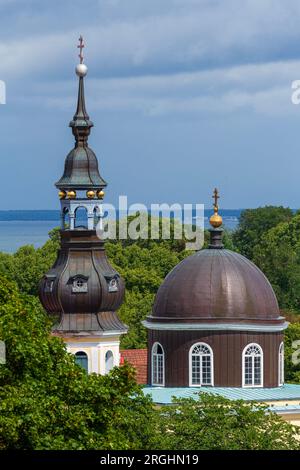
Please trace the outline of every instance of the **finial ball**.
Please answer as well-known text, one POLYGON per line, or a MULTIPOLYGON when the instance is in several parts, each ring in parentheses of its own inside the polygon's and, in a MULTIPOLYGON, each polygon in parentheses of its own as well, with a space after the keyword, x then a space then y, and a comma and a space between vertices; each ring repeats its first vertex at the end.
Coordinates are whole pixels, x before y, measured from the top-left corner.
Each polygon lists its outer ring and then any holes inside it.
POLYGON ((101 190, 99 190, 97 191, 97 195, 98 199, 103 199, 105 194, 102 188, 101 190))
POLYGON ((76 72, 77 76, 82 77, 86 76, 88 69, 86 65, 82 63, 77 65, 75 71, 76 69, 76 72))
POLYGON ((223 223, 222 218, 216 211, 210 218, 209 220, 210 224, 213 228, 219 228, 222 224, 223 223))
POLYGON ((214 214, 210 217, 209 221, 211 226, 214 228, 219 228, 222 224, 223 223, 222 218, 218 213, 218 205, 219 193, 217 188, 215 188, 214 191, 213 195, 214 203, 213 208, 214 206, 214 214))

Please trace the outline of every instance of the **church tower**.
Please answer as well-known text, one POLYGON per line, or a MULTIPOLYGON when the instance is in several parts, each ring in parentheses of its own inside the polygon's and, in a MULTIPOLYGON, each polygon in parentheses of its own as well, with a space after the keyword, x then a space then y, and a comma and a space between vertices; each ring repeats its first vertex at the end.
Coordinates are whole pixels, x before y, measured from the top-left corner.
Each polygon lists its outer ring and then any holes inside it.
POLYGON ((124 300, 124 283, 118 272, 110 265, 105 252, 104 241, 98 238, 96 231, 97 224, 101 223, 102 211, 101 202, 104 196, 104 189, 107 185, 100 174, 96 155, 88 144, 88 138, 93 125, 86 110, 84 91, 84 78, 87 73, 87 68, 83 61, 83 38, 79 37, 80 61, 76 68, 76 73, 79 78, 78 100, 76 112, 70 124, 75 140, 75 146, 66 157, 63 175, 57 183, 61 206, 61 246, 54 265, 41 281, 39 288, 39 297, 48 314, 58 316, 58 322, 53 329, 53 333, 63 338, 67 345, 67 349, 76 356, 76 360, 89 372, 105 374, 114 366, 119 365, 119 349, 120 335, 127 333, 127 328, 120 320, 116 312, 124 300))

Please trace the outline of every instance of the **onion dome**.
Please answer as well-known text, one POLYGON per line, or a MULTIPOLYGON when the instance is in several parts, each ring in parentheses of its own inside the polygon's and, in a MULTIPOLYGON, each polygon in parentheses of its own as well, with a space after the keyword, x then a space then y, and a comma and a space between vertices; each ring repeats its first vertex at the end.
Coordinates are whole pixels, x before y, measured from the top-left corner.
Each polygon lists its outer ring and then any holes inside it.
MULTIPOLYGON (((90 129, 93 127, 93 123, 90 119, 86 109, 84 91, 84 78, 87 73, 87 68, 83 61, 82 53, 80 53, 80 64, 77 65, 76 72, 79 78, 79 84, 77 106, 75 114, 69 125, 72 129, 73 134, 75 138, 75 145, 66 158, 65 163, 64 174, 55 185, 61 190, 70 189, 86 190, 93 189, 97 191, 102 189, 107 185, 101 176, 99 172, 97 157, 93 151, 88 145, 88 137, 90 133, 90 129)), ((81 41, 81 47, 84 47, 81 41)))
POLYGON ((203 249, 180 262, 167 276, 159 289, 155 299, 152 313, 147 319, 144 325, 153 328, 153 323, 166 323, 181 324, 209 324, 228 325, 228 329, 234 328, 242 330, 242 325, 268 325, 275 329, 283 329, 285 322, 281 316, 275 294, 269 281, 258 267, 242 255, 224 248, 222 242, 222 219, 219 215, 217 202, 218 194, 215 189, 214 215, 209 219, 212 226, 210 230, 210 244, 208 249, 203 249))
POLYGON ((83 330, 87 332, 96 332, 110 330, 126 330, 125 326, 118 317, 116 311, 124 301, 125 287, 124 282, 117 271, 110 265, 105 252, 103 241, 99 240, 95 231, 61 231, 61 248, 54 266, 42 278, 39 289, 39 296, 41 301, 48 314, 60 315, 60 324, 54 328, 56 332, 79 332, 83 330))

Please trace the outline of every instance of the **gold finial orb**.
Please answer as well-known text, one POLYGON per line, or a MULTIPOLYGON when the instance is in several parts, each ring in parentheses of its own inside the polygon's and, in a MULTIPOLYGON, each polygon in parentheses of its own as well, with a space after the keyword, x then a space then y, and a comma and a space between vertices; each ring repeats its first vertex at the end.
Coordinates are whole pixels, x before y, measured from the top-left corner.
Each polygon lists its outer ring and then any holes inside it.
POLYGON ((76 191, 72 190, 71 190, 67 192, 67 195, 69 199, 73 199, 76 198, 76 191))
POLYGON ((91 190, 89 190, 86 192, 86 196, 90 199, 93 199, 94 198, 96 194, 95 191, 91 190))
POLYGON ((97 196, 99 199, 103 199, 105 194, 103 190, 102 189, 97 191, 97 196))
POLYGON ((60 190, 58 194, 60 199, 65 199, 67 195, 66 191, 62 190, 60 190))
POLYGON ((214 213, 210 218, 210 220, 209 221, 212 227, 217 228, 221 226, 223 222, 222 219, 222 218, 218 213, 214 213))
POLYGON ((209 221, 211 225, 213 228, 217 228, 221 226, 223 222, 222 218, 218 213, 218 203, 219 195, 218 190, 219 189, 215 188, 213 196, 212 196, 214 200, 214 214, 210 217, 209 221))

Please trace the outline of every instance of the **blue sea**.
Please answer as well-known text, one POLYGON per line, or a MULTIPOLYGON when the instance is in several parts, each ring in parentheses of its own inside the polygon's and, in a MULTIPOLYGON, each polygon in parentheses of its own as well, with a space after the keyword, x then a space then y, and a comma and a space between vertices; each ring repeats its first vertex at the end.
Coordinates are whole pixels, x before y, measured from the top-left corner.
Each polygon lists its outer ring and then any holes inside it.
MULTIPOLYGON (((60 212, 57 210, 13 210, 11 211, 0 211, 0 251, 12 253, 16 251, 20 247, 24 245, 32 245, 37 248, 41 246, 47 241, 49 231, 60 225, 60 212)), ((236 228, 242 210, 236 210, 222 209, 221 213, 223 218, 224 227, 231 230, 236 228)), ((204 213, 205 219, 205 227, 209 226, 208 220, 213 211, 209 210, 204 213)))

